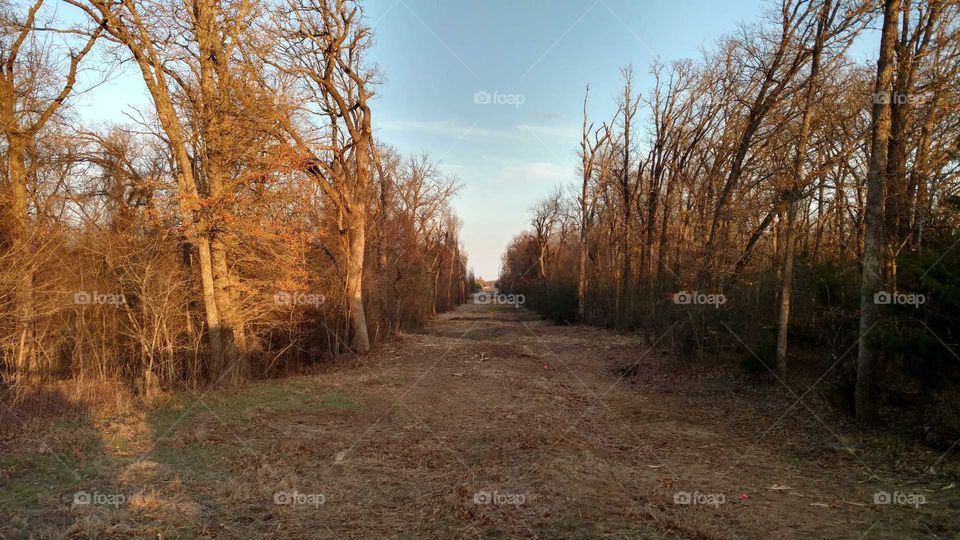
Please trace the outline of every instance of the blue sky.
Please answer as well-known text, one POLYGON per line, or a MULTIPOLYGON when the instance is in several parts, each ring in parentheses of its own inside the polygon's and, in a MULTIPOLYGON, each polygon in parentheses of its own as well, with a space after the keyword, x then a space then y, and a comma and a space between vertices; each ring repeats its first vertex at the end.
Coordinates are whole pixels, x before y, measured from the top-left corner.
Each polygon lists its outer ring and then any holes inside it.
MULTIPOLYGON (((463 222, 462 238, 472 266, 480 277, 496 278, 501 254, 511 238, 529 225, 529 208, 559 185, 575 181, 584 85, 591 84, 591 115, 600 121, 611 116, 621 83, 620 67, 633 63, 637 89, 643 92, 651 87, 648 65, 657 57, 665 61, 698 56, 701 47, 734 30, 739 22, 756 22, 764 9, 762 2, 731 0, 557 0, 370 0, 364 3, 367 20, 375 28, 376 42, 370 58, 383 70, 384 82, 372 112, 377 137, 408 155, 430 152, 446 172, 456 175, 463 184, 454 206, 463 222), (487 96, 498 103, 476 103, 478 93, 481 102, 487 96)), ((76 100, 81 116, 93 121, 124 121, 124 112, 146 101, 143 85, 130 65, 109 83, 76 100)))
POLYGON ((374 119, 378 137, 408 154, 426 150, 463 184, 454 206, 463 222, 462 238, 475 273, 490 280, 498 274, 500 256, 511 238, 529 225, 529 208, 556 187, 575 181, 584 86, 591 84, 590 114, 600 120, 610 117, 621 84, 620 67, 633 63, 638 90, 650 88, 649 63, 658 57, 666 61, 699 55, 700 48, 735 28, 739 21, 755 21, 762 9, 761 3, 736 1, 544 0, 494 0, 467 2, 435 0, 378 0, 366 3, 367 16, 377 32, 373 58, 383 68, 385 77, 374 119), (490 104, 474 103, 478 91, 490 96, 490 104))

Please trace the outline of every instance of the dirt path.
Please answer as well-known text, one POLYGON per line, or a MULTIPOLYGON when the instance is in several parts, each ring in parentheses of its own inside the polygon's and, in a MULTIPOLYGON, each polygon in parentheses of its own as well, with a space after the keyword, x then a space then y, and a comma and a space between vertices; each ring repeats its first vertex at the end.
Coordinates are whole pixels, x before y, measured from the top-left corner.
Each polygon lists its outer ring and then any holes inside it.
MULTIPOLYGON (((214 393, 178 401, 140 420, 87 426, 90 442, 77 435, 76 449, 53 448, 68 466, 80 469, 82 481, 64 480, 52 471, 36 496, 43 501, 79 490, 100 495, 99 503, 0 507, 11 521, 0 536, 17 537, 29 530, 39 537, 62 535, 121 537, 346 537, 449 538, 454 537, 613 538, 850 538, 955 537, 957 501, 940 493, 943 482, 913 483, 880 472, 854 450, 823 451, 836 441, 824 423, 823 442, 788 430, 791 421, 761 437, 783 411, 732 387, 734 381, 707 375, 683 384, 669 374, 669 358, 635 338, 586 327, 557 327, 539 320, 526 310, 467 305, 439 317, 420 333, 404 335, 355 365, 321 375, 258 384, 238 393, 214 393), (924 494, 926 505, 874 504, 875 492, 924 494), (623 379, 617 369, 636 362, 637 378, 623 379), (122 494, 124 501, 111 507, 104 495, 122 494)), ((6 482, 30 501, 25 479, 44 467, 57 468, 52 458, 41 461, 5 456, 6 482)), ((810 416, 801 406, 792 414, 810 416)))

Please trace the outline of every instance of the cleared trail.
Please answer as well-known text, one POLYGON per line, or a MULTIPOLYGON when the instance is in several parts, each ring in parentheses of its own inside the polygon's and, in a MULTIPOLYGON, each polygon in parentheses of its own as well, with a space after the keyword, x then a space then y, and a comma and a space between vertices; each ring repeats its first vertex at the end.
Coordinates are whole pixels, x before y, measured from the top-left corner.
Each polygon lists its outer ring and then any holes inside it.
POLYGON ((147 415, 127 446, 113 445, 118 427, 95 430, 102 442, 79 459, 96 464, 82 485, 129 495, 120 508, 78 507, 20 516, 34 531, 38 521, 46 532, 109 537, 470 538, 482 537, 571 538, 874 538, 937 535, 948 538, 956 526, 956 501, 933 497, 922 507, 873 504, 873 494, 907 478, 889 478, 851 450, 829 448, 837 440, 824 428, 813 441, 791 418, 809 416, 802 406, 770 433, 764 432, 788 407, 775 408, 732 380, 705 372, 680 373, 668 355, 637 338, 588 327, 555 327, 523 309, 467 305, 438 317, 419 333, 404 335, 365 358, 322 374, 259 383, 235 392, 219 392, 187 400, 147 415), (624 367, 632 364, 635 377, 623 378, 624 367))

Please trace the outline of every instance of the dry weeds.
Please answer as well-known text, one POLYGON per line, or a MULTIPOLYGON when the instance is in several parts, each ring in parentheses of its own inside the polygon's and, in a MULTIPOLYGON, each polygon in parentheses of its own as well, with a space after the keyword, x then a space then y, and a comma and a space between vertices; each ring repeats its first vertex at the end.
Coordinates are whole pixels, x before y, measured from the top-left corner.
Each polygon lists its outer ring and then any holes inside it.
POLYGON ((404 335, 357 363, 325 373, 255 384, 240 390, 181 397, 141 415, 82 416, 83 420, 6 433, 3 446, 0 537, 38 537, 342 537, 719 538, 889 538, 956 535, 958 499, 943 471, 956 465, 949 457, 928 471, 939 455, 902 444, 911 466, 889 467, 884 437, 858 434, 811 395, 778 422, 793 400, 784 388, 739 377, 718 363, 682 367, 638 338, 587 327, 557 327, 538 320, 526 310, 465 306, 439 317, 420 333, 404 335), (885 490, 925 494, 923 506, 873 505, 874 493, 885 490), (77 490, 125 496, 120 505, 73 505, 70 498, 77 490), (679 491, 724 498, 721 505, 681 505, 673 501, 679 491), (64 472, 75 468, 79 479, 64 472))

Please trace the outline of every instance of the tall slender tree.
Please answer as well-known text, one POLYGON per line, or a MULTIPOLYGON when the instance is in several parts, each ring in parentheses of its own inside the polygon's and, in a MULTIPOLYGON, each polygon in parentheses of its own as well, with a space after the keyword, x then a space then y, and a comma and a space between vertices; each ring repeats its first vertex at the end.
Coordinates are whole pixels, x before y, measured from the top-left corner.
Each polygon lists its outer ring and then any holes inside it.
POLYGON ((882 268, 884 233, 883 208, 886 185, 887 155, 891 125, 891 100, 897 28, 901 0, 885 0, 883 6, 883 22, 873 97, 874 101, 871 120, 869 161, 866 183, 866 199, 864 211, 864 245, 862 259, 858 356, 855 398, 857 419, 865 423, 875 422, 877 414, 876 372, 881 352, 867 335, 879 321, 879 307, 875 302, 874 295, 883 287, 882 268))

